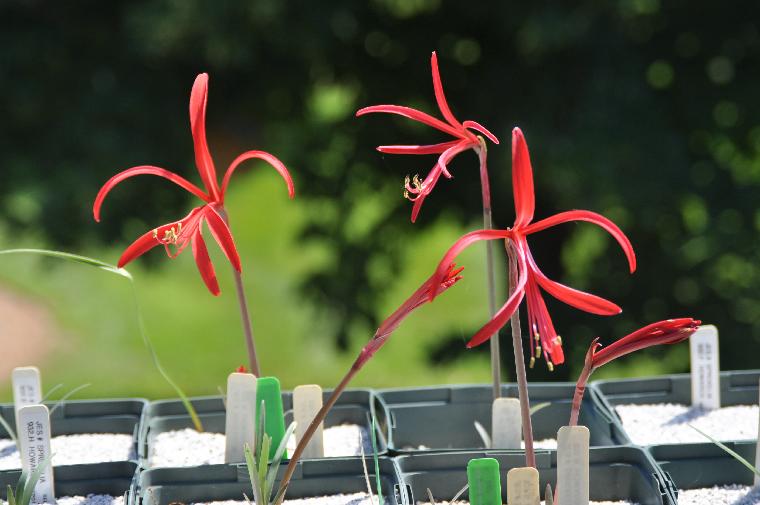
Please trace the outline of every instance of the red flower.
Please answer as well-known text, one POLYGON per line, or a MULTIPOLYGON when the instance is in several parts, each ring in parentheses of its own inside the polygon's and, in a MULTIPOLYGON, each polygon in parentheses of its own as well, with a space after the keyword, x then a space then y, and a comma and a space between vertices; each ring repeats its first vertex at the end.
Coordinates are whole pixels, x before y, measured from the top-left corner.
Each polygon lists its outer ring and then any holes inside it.
POLYGON ((248 373, 248 371, 244 365, 240 365, 236 370, 237 373, 248 373))
POLYGON ((457 155, 469 149, 478 150, 484 148, 483 140, 470 130, 481 133, 497 145, 499 140, 482 125, 474 121, 468 120, 460 123, 455 117, 448 106, 444 93, 439 72, 436 53, 433 51, 431 58, 432 75, 435 98, 439 109, 444 118, 445 122, 420 111, 408 107, 393 105, 381 105, 366 107, 357 111, 356 116, 361 116, 370 113, 387 113, 400 115, 427 125, 453 136, 455 140, 429 145, 388 145, 376 147, 379 152, 395 154, 439 154, 438 161, 422 182, 415 174, 412 181, 406 176, 404 196, 414 203, 412 212, 411 221, 415 221, 426 196, 431 193, 441 174, 448 178, 453 178, 447 168, 448 163, 457 155))
POLYGON ((100 221, 100 209, 105 198, 112 188, 127 178, 142 174, 154 175, 168 179, 204 201, 204 205, 195 208, 184 218, 158 227, 142 235, 125 250, 117 265, 122 267, 156 246, 163 245, 169 258, 174 258, 190 244, 200 274, 209 291, 215 295, 221 293, 202 233, 202 225, 205 223, 227 258, 237 271, 241 271, 240 259, 229 228, 224 207, 224 198, 230 178, 237 167, 244 161, 255 158, 261 159, 272 165, 285 180, 290 198, 294 198, 294 186, 288 170, 280 160, 266 152, 254 150, 242 153, 229 165, 220 186, 218 182, 215 167, 209 151, 206 138, 205 121, 208 85, 208 75, 204 73, 197 76, 192 89, 190 100, 190 123, 194 146, 196 165, 205 191, 177 174, 159 167, 147 165, 132 167, 117 174, 107 181, 99 191, 93 206, 93 213, 96 221, 100 221))
POLYGON ((382 347, 389 337, 407 316, 419 307, 432 300, 432 292, 439 294, 456 284, 463 277, 459 275, 465 267, 458 267, 452 262, 446 269, 444 275, 440 280, 436 281, 436 274, 427 279, 403 304, 386 319, 381 324, 370 341, 362 350, 354 365, 360 367, 367 361, 382 347))
POLYGON ((635 254, 629 240, 613 222, 596 213, 583 210, 566 211, 533 223, 535 203, 532 169, 526 142, 520 129, 515 127, 512 138, 513 160, 513 189, 516 213, 514 226, 505 230, 484 230, 468 233, 456 242, 443 257, 437 268, 438 279, 444 277, 447 266, 462 250, 474 242, 482 240, 509 239, 514 250, 518 264, 518 281, 515 291, 490 321, 479 330, 466 346, 473 347, 485 342, 505 325, 524 297, 527 299, 528 320, 531 334, 536 341, 536 345, 531 345, 531 363, 543 353, 549 365, 562 363, 564 359, 560 338, 556 332, 542 295, 541 289, 563 302, 583 311, 600 315, 615 315, 622 311, 616 304, 594 295, 577 290, 548 279, 537 266, 530 251, 527 240, 528 235, 541 231, 559 224, 575 221, 586 221, 596 224, 611 234, 621 246, 628 260, 630 272, 634 273, 636 266, 635 254))
POLYGON ((638 350, 657 345, 678 343, 690 337, 699 327, 701 321, 690 318, 680 318, 678 319, 670 319, 651 324, 628 335, 599 350, 603 346, 598 342, 599 338, 594 339, 587 353, 586 360, 586 366, 593 370, 622 356, 638 350))

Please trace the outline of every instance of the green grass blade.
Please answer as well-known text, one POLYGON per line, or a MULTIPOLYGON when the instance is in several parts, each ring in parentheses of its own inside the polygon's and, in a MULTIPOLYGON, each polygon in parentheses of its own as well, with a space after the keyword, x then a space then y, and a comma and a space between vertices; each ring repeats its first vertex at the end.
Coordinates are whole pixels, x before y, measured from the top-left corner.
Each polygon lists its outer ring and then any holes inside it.
POLYGON ((49 400, 53 393, 62 387, 64 385, 59 383, 53 387, 46 393, 42 399, 43 403, 48 400, 49 400))
POLYGON ((24 484, 22 497, 19 501, 19 505, 29 505, 36 485, 46 468, 50 463, 52 458, 52 454, 49 454, 31 473, 24 484))
POLYGON ((8 505, 16 505, 16 500, 15 498, 13 489, 9 483, 7 486, 7 499, 8 505))
POLYGON ((529 413, 531 416, 541 410, 549 406, 551 402, 544 402, 537 404, 530 408, 529 413))
POLYGON ((474 426, 476 431, 480 437, 483 443, 485 448, 487 449, 491 448, 492 444, 491 438, 489 434, 482 424, 477 421, 474 421, 474 426))
POLYGON ((373 452, 373 457, 375 468, 375 476, 378 499, 378 505, 384 505, 384 500, 382 492, 381 481, 377 443, 376 417, 373 412, 372 418, 371 429, 372 431, 370 436, 373 452))
POLYGON ((751 463, 734 451, 732 450, 724 444, 702 431, 690 424, 686 424, 690 427, 708 439, 714 444, 720 448, 742 464, 754 473, 755 475, 760 476, 760 470, 756 469, 751 463))
POLYGON ((277 449, 268 471, 267 476, 267 499, 271 498, 271 490, 273 490, 276 477, 287 447, 287 443, 294 431, 297 424, 296 422, 292 422, 287 429, 286 432, 277 449))
POLYGON ((268 453, 265 458, 260 457, 262 456, 261 450, 266 433, 265 428, 265 422, 266 415, 265 406, 265 402, 266 401, 262 400, 259 405, 258 427, 256 425, 255 438, 256 442, 255 453, 258 460, 267 459, 268 461, 268 453))
POLYGON ((7 254, 35 254, 79 263, 91 266, 131 279, 133 278, 130 273, 124 269, 101 261, 93 258, 54 250, 38 249, 9 249, 7 250, 0 250, 0 255, 7 254))
POLYGON ((258 462, 258 478, 266 498, 270 498, 266 494, 267 472, 268 466, 268 459, 271 442, 271 437, 265 434, 263 441, 261 452, 261 458, 258 462))
POLYGON ((248 473, 254 496, 254 500, 257 505, 263 503, 263 495, 260 483, 257 478, 257 461, 251 448, 246 443, 244 450, 248 473))
POLYGON ((4 428, 8 435, 14 442, 17 448, 20 448, 19 442, 16 434, 8 422, 4 419, 2 415, 0 415, 0 424, 4 428))
POLYGON ((59 400, 55 404, 50 411, 51 416, 55 410, 64 405, 65 401, 76 393, 90 386, 90 383, 85 383, 73 389, 67 393, 59 400))

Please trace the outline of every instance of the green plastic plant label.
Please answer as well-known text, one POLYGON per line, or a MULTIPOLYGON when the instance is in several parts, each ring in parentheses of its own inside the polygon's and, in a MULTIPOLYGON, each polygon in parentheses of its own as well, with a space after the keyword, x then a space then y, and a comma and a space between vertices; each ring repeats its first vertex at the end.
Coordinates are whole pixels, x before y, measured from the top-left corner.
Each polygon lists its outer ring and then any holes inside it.
POLYGON ((519 468, 514 468, 508 471, 507 476, 507 503, 510 505, 540 505, 539 476, 537 469, 530 467, 523 467, 519 468))
POLYGON ((244 450, 246 444, 253 449, 255 442, 255 423, 257 403, 257 380, 254 375, 247 373, 233 373, 228 376, 226 400, 225 435, 225 463, 241 463, 245 461, 244 450))
POLYGON ((28 474, 34 471, 39 465, 47 464, 34 489, 31 502, 36 504, 47 503, 55 503, 55 499, 51 447, 50 421, 48 408, 43 405, 31 405, 20 408, 18 412, 19 425, 17 431, 20 446, 19 450, 22 461, 22 470, 28 474))
POLYGON ((690 338, 691 380, 692 406, 708 409, 720 409, 720 378, 718 329, 713 325, 702 325, 690 338))
POLYGON ((584 426, 563 426, 558 430, 557 469, 557 488, 556 493, 562 505, 589 505, 589 452, 590 434, 588 428, 584 426))
POLYGON ((27 367, 17 367, 12 372, 12 384, 14 407, 14 411, 16 415, 16 421, 18 425, 18 412, 22 407, 30 405, 36 405, 42 403, 42 391, 40 373, 38 367, 29 366, 27 367))
POLYGON ((501 397, 494 400, 492 407, 492 433, 491 437, 492 441, 491 448, 496 449, 521 449, 522 431, 520 404, 519 400, 515 398, 505 398, 501 397))
POLYGON ((501 487, 499 471, 499 464, 497 460, 492 458, 481 458, 469 460, 467 467, 467 474, 469 490, 470 505, 501 505, 501 487))
MULTIPOLYGON (((317 385, 300 385, 295 388, 293 392, 293 407, 294 419, 297 424, 295 430, 297 444, 301 440, 310 423, 313 421, 323 404, 323 399, 322 388, 317 385)), ((302 458, 307 459, 320 458, 324 457, 323 432, 323 423, 320 423, 302 454, 302 458)))
MULTIPOLYGON (((270 450, 270 458, 274 456, 285 434, 284 414, 279 380, 275 377, 262 377, 257 380, 257 397, 256 401, 260 405, 263 400, 265 404, 265 431, 272 439, 270 450)), ((257 414, 256 422, 258 426, 258 414, 257 414)))

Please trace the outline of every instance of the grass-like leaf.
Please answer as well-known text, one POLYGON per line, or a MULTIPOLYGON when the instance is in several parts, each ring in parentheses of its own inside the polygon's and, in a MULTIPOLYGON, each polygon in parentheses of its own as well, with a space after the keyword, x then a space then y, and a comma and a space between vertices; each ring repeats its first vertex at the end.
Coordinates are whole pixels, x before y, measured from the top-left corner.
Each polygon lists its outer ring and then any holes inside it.
POLYGON ((4 428, 8 435, 13 441, 16 447, 20 447, 17 436, 15 432, 10 425, 4 418, 1 414, 0 416, 0 424, 4 428))
POLYGON ((376 486, 378 497, 378 505, 384 505, 384 500, 382 492, 380 471, 378 450, 376 434, 377 434, 376 425, 376 417, 373 412, 372 416, 371 431, 370 437, 373 451, 373 457, 375 468, 375 474, 376 486))
POLYGON ((482 424, 477 421, 474 421, 474 425, 475 429, 483 442, 485 448, 491 448, 492 444, 491 438, 489 434, 482 424))
POLYGON ((126 270, 93 258, 54 250, 38 249, 9 249, 0 251, 0 255, 9 254, 28 254, 39 255, 64 260, 98 268, 107 272, 115 274, 128 279, 132 288, 133 297, 138 323, 139 330, 144 343, 148 350, 154 365, 166 382, 174 389, 188 413, 197 431, 202 432, 203 427, 199 417, 186 394, 170 377, 161 364, 147 332, 140 306, 134 279, 130 273, 126 270))
POLYGON ((61 388, 64 385, 60 383, 54 386, 44 395, 42 399, 42 403, 50 399, 54 392, 61 388))
POLYGON ((686 424, 690 427, 711 441, 712 443, 720 448, 746 467, 756 475, 760 477, 760 472, 757 468, 744 458, 721 442, 715 439, 706 433, 700 430, 691 424, 686 424))
POLYGON ((50 415, 57 409, 65 404, 66 400, 72 396, 76 393, 90 386, 90 383, 86 383, 81 385, 74 388, 65 394, 62 398, 58 400, 50 410, 50 415))
POLYGON ((274 489, 274 485, 278 471, 287 449, 287 443, 296 428, 297 424, 296 422, 292 422, 288 427, 279 445, 271 462, 267 475, 267 488, 270 495, 272 490, 274 489))
POLYGON ((537 404, 530 408, 529 413, 531 416, 550 405, 550 402, 543 402, 538 404, 537 404))

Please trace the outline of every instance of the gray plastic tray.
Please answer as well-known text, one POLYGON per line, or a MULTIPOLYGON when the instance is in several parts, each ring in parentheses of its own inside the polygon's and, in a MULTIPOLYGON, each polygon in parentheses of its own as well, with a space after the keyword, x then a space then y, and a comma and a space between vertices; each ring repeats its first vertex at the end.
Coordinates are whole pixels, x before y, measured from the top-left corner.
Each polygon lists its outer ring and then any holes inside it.
MULTIPOLYGON (((159 468, 147 470, 141 473, 135 495, 139 500, 135 505, 168 505, 174 502, 186 503, 222 500, 244 500, 243 493, 252 498, 252 490, 245 465, 208 465, 203 467, 177 468, 159 468)), ((345 493, 366 492, 367 488, 361 457, 305 460, 299 462, 288 489, 286 498, 303 498, 345 493)), ((401 500, 398 471, 392 459, 380 456, 379 463, 382 489, 385 500, 391 505, 404 505, 401 500)), ((366 461, 373 493, 376 493, 374 460, 370 457, 366 461)), ((278 473, 278 482, 285 469, 283 464, 278 473)))
MULTIPOLYGON (((381 423, 386 417, 383 404, 374 401, 374 393, 367 389, 349 389, 342 394, 338 401, 328 414, 324 426, 329 427, 347 423, 363 426, 370 432, 372 413, 378 417, 377 432, 378 453, 383 454, 387 451, 386 436, 381 423)), ((153 439, 159 433, 193 427, 192 422, 180 400, 161 400, 149 403, 140 431, 138 445, 141 464, 148 469, 148 458, 153 439)), ((221 396, 191 398, 192 404, 196 409, 206 431, 217 433, 225 433, 225 410, 221 396)), ((292 421, 292 392, 286 391, 282 393, 286 425, 292 421)), ((327 389, 324 393, 325 400, 331 391, 327 389)))
MULTIPOLYGON (((595 381, 591 384, 598 390, 600 400, 609 417, 614 418, 620 427, 622 440, 626 443, 632 443, 626 433, 619 416, 615 410, 615 405, 628 404, 649 404, 664 403, 691 404, 691 382, 689 373, 671 375, 641 379, 627 379, 595 381)), ((748 370, 744 371, 725 371, 720 373, 721 406, 752 405, 758 403, 758 382, 760 378, 760 370, 748 370)))
MULTIPOLYGON (((110 462, 105 463, 63 466, 54 468, 55 491, 57 497, 93 494, 107 494, 113 496, 119 496, 127 494, 135 482, 137 467, 136 462, 110 462)), ((20 470, 0 472, 0 496, 7 500, 7 485, 15 486, 21 474, 20 470)))
MULTIPOLYGON (((396 453, 406 454, 423 451, 479 450, 485 447, 474 426, 474 421, 478 421, 491 433, 492 390, 490 385, 455 385, 418 388, 388 389, 378 391, 378 399, 386 405, 390 416, 388 445, 390 450, 396 453)), ((556 438, 557 430, 568 422, 575 383, 533 383, 528 386, 532 406, 546 401, 551 404, 532 415, 534 440, 556 438)), ((590 429, 592 446, 615 446, 623 443, 619 426, 597 399, 597 394, 593 387, 589 387, 584 397, 579 422, 590 429)), ((502 388, 503 396, 516 397, 517 392, 515 384, 504 384, 502 388)))
MULTIPOLYGON (((81 400, 69 400, 56 409, 51 414, 51 436, 91 433, 104 433, 127 434, 133 435, 134 453, 137 454, 138 433, 142 418, 148 404, 148 400, 137 398, 125 399, 81 400)), ((11 426, 17 432, 13 404, 1 404, 0 413, 11 426)), ((6 431, 0 426, 0 438, 8 438, 6 431)), ((44 402, 51 410, 56 402, 44 402)))
MULTIPOLYGON (((670 497, 666 480, 651 458, 644 450, 634 447, 608 447, 604 448, 591 448, 590 453, 590 499, 595 500, 630 500, 641 505, 670 505, 670 497)), ((452 499, 467 482, 466 470, 467 462, 475 458, 491 457, 498 460, 502 477, 502 498, 506 504, 506 474, 509 469, 525 466, 524 456, 508 451, 468 451, 464 452, 410 454, 396 458, 409 503, 428 502, 426 490, 430 489, 437 502, 445 502, 452 499)), ((540 480, 540 491, 542 498, 547 482, 556 485, 556 451, 540 451, 536 453, 540 480)), ((462 499, 468 499, 466 491, 462 499)))
MULTIPOLYGON (((649 452, 672 482, 671 503, 677 505, 678 489, 692 489, 732 484, 753 485, 754 474, 735 459, 720 448, 712 444, 700 444, 667 445, 651 446, 649 452)), ((728 442, 724 444, 750 462, 754 462, 756 444, 752 442, 728 442)))

